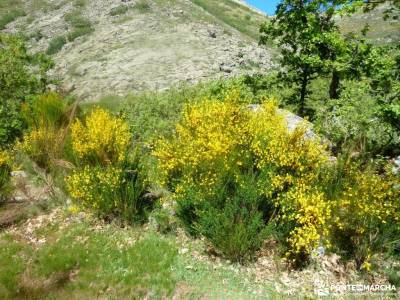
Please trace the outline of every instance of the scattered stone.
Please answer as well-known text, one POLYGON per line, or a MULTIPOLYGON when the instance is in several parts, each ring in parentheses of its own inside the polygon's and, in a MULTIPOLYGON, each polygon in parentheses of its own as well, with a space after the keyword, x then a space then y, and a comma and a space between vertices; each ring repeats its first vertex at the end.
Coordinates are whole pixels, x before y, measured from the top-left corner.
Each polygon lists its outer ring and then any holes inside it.
POLYGON ((21 171, 13 171, 12 173, 11 171, 11 176, 13 177, 26 178, 28 177, 26 173, 27 172, 21 171))
POLYGON ((209 30, 208 29, 208 33, 209 37, 213 38, 217 38, 217 33, 215 31, 209 30))
POLYGON ((24 202, 25 200, 26 202, 26 198, 22 196, 14 196, 13 198, 15 202, 20 203, 24 202))
POLYGON ((179 251, 180 254, 184 254, 188 253, 189 249, 187 248, 181 248, 179 251))

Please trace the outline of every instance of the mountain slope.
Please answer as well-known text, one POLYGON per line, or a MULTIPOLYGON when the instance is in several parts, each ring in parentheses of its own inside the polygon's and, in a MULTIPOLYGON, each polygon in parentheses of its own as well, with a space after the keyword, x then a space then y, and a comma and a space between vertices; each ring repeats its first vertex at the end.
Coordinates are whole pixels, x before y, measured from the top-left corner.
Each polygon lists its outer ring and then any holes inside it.
POLYGON ((232 6, 233 11, 226 10, 224 15, 209 12, 200 5, 199 1, 177 0, 172 1, 152 0, 123 1, 119 0, 77 0, 73 1, 57 0, 44 2, 39 6, 37 0, 31 0, 20 4, 26 15, 7 25, 6 31, 15 32, 21 31, 30 37, 30 44, 33 51, 48 49, 54 56, 56 63, 54 74, 60 77, 65 90, 72 91, 78 96, 84 99, 96 99, 111 94, 123 95, 135 91, 154 89, 163 89, 180 82, 194 82, 211 78, 256 72, 267 69, 271 66, 271 57, 269 51, 258 46, 255 31, 265 17, 241 5, 228 0, 224 0, 220 4, 232 6), (243 16, 240 23, 232 23, 234 16, 239 14, 243 16), (34 2, 38 9, 31 9, 34 2))

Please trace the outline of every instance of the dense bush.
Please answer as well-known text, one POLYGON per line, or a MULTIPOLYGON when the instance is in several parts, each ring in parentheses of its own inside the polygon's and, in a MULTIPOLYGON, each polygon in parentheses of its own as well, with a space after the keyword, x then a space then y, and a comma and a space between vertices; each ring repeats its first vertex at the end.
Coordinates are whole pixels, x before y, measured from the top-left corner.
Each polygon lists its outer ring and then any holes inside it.
MULTIPOLYGON (((198 220, 193 225, 198 232, 204 236, 214 245, 218 252, 231 259, 242 262, 248 260, 253 259, 252 255, 256 250, 260 248, 263 242, 269 233, 265 224, 265 217, 269 218, 272 212, 272 207, 267 208, 271 210, 266 211, 265 202, 265 197, 259 195, 254 187, 256 183, 254 176, 250 175, 243 175, 239 184, 232 181, 221 187, 214 196, 204 199, 195 213, 199 215, 198 220)), ((184 211, 180 207, 180 215, 184 215, 184 211)), ((191 194, 183 196, 189 198, 191 194)), ((182 201, 178 203, 182 206, 182 201)))
POLYGON ((22 116, 21 118, 20 104, 15 102, 9 101, 4 101, 0 100, 0 117, 0 149, 8 146, 12 144, 15 140, 17 138, 21 136, 26 126, 25 126, 22 116))
POLYGON ((358 152, 376 154, 383 153, 387 150, 395 146, 399 138, 393 128, 387 124, 379 117, 381 108, 377 99, 372 96, 368 89, 368 82, 349 82, 344 85, 341 95, 339 99, 328 100, 323 106, 320 106, 316 113, 315 120, 316 127, 319 132, 333 142, 338 152, 344 148, 351 146, 358 152))
POLYGON ((69 192, 79 206, 94 209, 104 216, 120 216, 129 221, 139 220, 144 216, 146 209, 150 204, 149 200, 144 197, 147 189, 147 184, 141 164, 139 150, 132 149, 132 141, 128 126, 121 118, 113 116, 105 110, 95 109, 85 118, 84 122, 77 120, 71 127, 72 149, 79 167, 66 179, 69 192))
POLYGON ((44 91, 49 80, 46 74, 47 70, 52 66, 52 62, 42 54, 29 55, 23 40, 15 36, 0 33, 0 134, 0 149, 13 143, 16 138, 21 136, 25 126, 21 113, 21 104, 44 91))
POLYGON ((181 121, 177 126, 175 135, 172 139, 160 141, 155 153, 159 160, 159 172, 163 174, 164 183, 174 191, 180 206, 180 215, 190 229, 206 235, 217 249, 234 259, 238 259, 244 252, 239 248, 245 245, 239 242, 246 234, 254 244, 246 246, 247 253, 255 250, 259 244, 260 235, 270 220, 273 210, 276 210, 274 220, 289 220, 292 226, 286 233, 285 239, 288 243, 290 255, 309 254, 318 244, 325 231, 323 226, 329 213, 320 191, 313 185, 316 178, 315 171, 327 159, 323 148, 318 142, 304 138, 305 128, 299 128, 289 134, 282 114, 278 113, 277 108, 273 102, 265 102, 257 112, 252 112, 241 103, 240 94, 234 91, 226 95, 224 101, 208 99, 185 108, 181 121), (220 198, 230 199, 216 207, 217 196, 225 186, 228 192, 220 198), (227 222, 234 217, 246 219, 241 222, 227 222), (249 173, 254 175, 254 181, 243 180, 249 173), (236 235, 221 235, 229 231, 236 235), (190 224, 191 219, 199 225, 190 224), (243 197, 243 191, 249 194, 243 197), (250 195, 252 189, 254 194, 250 195))

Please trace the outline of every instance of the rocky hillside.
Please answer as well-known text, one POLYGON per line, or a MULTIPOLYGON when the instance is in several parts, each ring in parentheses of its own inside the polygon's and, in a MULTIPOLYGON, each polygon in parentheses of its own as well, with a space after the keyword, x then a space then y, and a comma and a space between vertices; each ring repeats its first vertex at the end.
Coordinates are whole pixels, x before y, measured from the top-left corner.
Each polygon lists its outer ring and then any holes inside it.
POLYGON ((4 26, 6 32, 23 32, 30 40, 29 44, 33 51, 43 50, 53 55, 56 65, 53 72, 60 78, 64 90, 71 91, 82 99, 94 100, 107 95, 123 95, 130 92, 153 89, 163 89, 180 82, 193 82, 218 77, 257 72, 271 67, 271 56, 269 50, 260 48, 257 44, 257 29, 260 23, 265 20, 264 16, 244 6, 229 0, 220 1, 176 0, 172 1, 152 0, 37 0, 23 1, 5 0, 8 4, 3 4, 3 18, 14 11, 15 19, 4 26))

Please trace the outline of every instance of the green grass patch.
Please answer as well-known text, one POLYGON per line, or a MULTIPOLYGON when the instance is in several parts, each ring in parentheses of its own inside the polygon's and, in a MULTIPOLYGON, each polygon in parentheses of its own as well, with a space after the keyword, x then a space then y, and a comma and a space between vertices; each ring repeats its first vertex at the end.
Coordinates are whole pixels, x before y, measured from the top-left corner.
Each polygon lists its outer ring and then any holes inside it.
POLYGON ((26 14, 24 10, 20 9, 13 9, 3 14, 0 18, 0 30, 1 30, 5 29, 8 24, 14 21, 19 17, 26 16, 26 14))
POLYGON ((247 7, 229 0, 190 0, 194 3, 202 8, 217 19, 241 32, 242 33, 251 38, 257 40, 259 39, 259 29, 262 22, 266 21, 266 17, 259 14, 247 7))
POLYGON ((133 5, 132 7, 142 13, 150 12, 151 8, 150 4, 146 1, 145 0, 141 0, 133 5))
POLYGON ((66 36, 68 41, 71 42, 78 38, 89 34, 93 32, 95 30, 94 29, 90 20, 81 15, 79 11, 75 11, 70 13, 65 16, 65 21, 71 26, 73 30, 66 36))
POLYGON ((149 235, 133 243, 128 243, 127 240, 139 238, 131 229, 129 233, 116 227, 109 226, 98 232, 91 229, 88 224, 84 223, 79 225, 72 225, 66 229, 57 231, 53 228, 45 232, 47 241, 42 247, 35 248, 21 242, 16 242, 9 236, 3 236, 0 240, 0 294, 3 298, 58 298, 60 294, 65 296, 90 295, 95 296, 106 292, 110 297, 139 299, 150 295, 154 298, 160 298, 170 296, 176 284, 171 268, 175 261, 177 253, 175 246, 165 239, 149 235), (69 280, 74 273, 74 281, 69 280))

